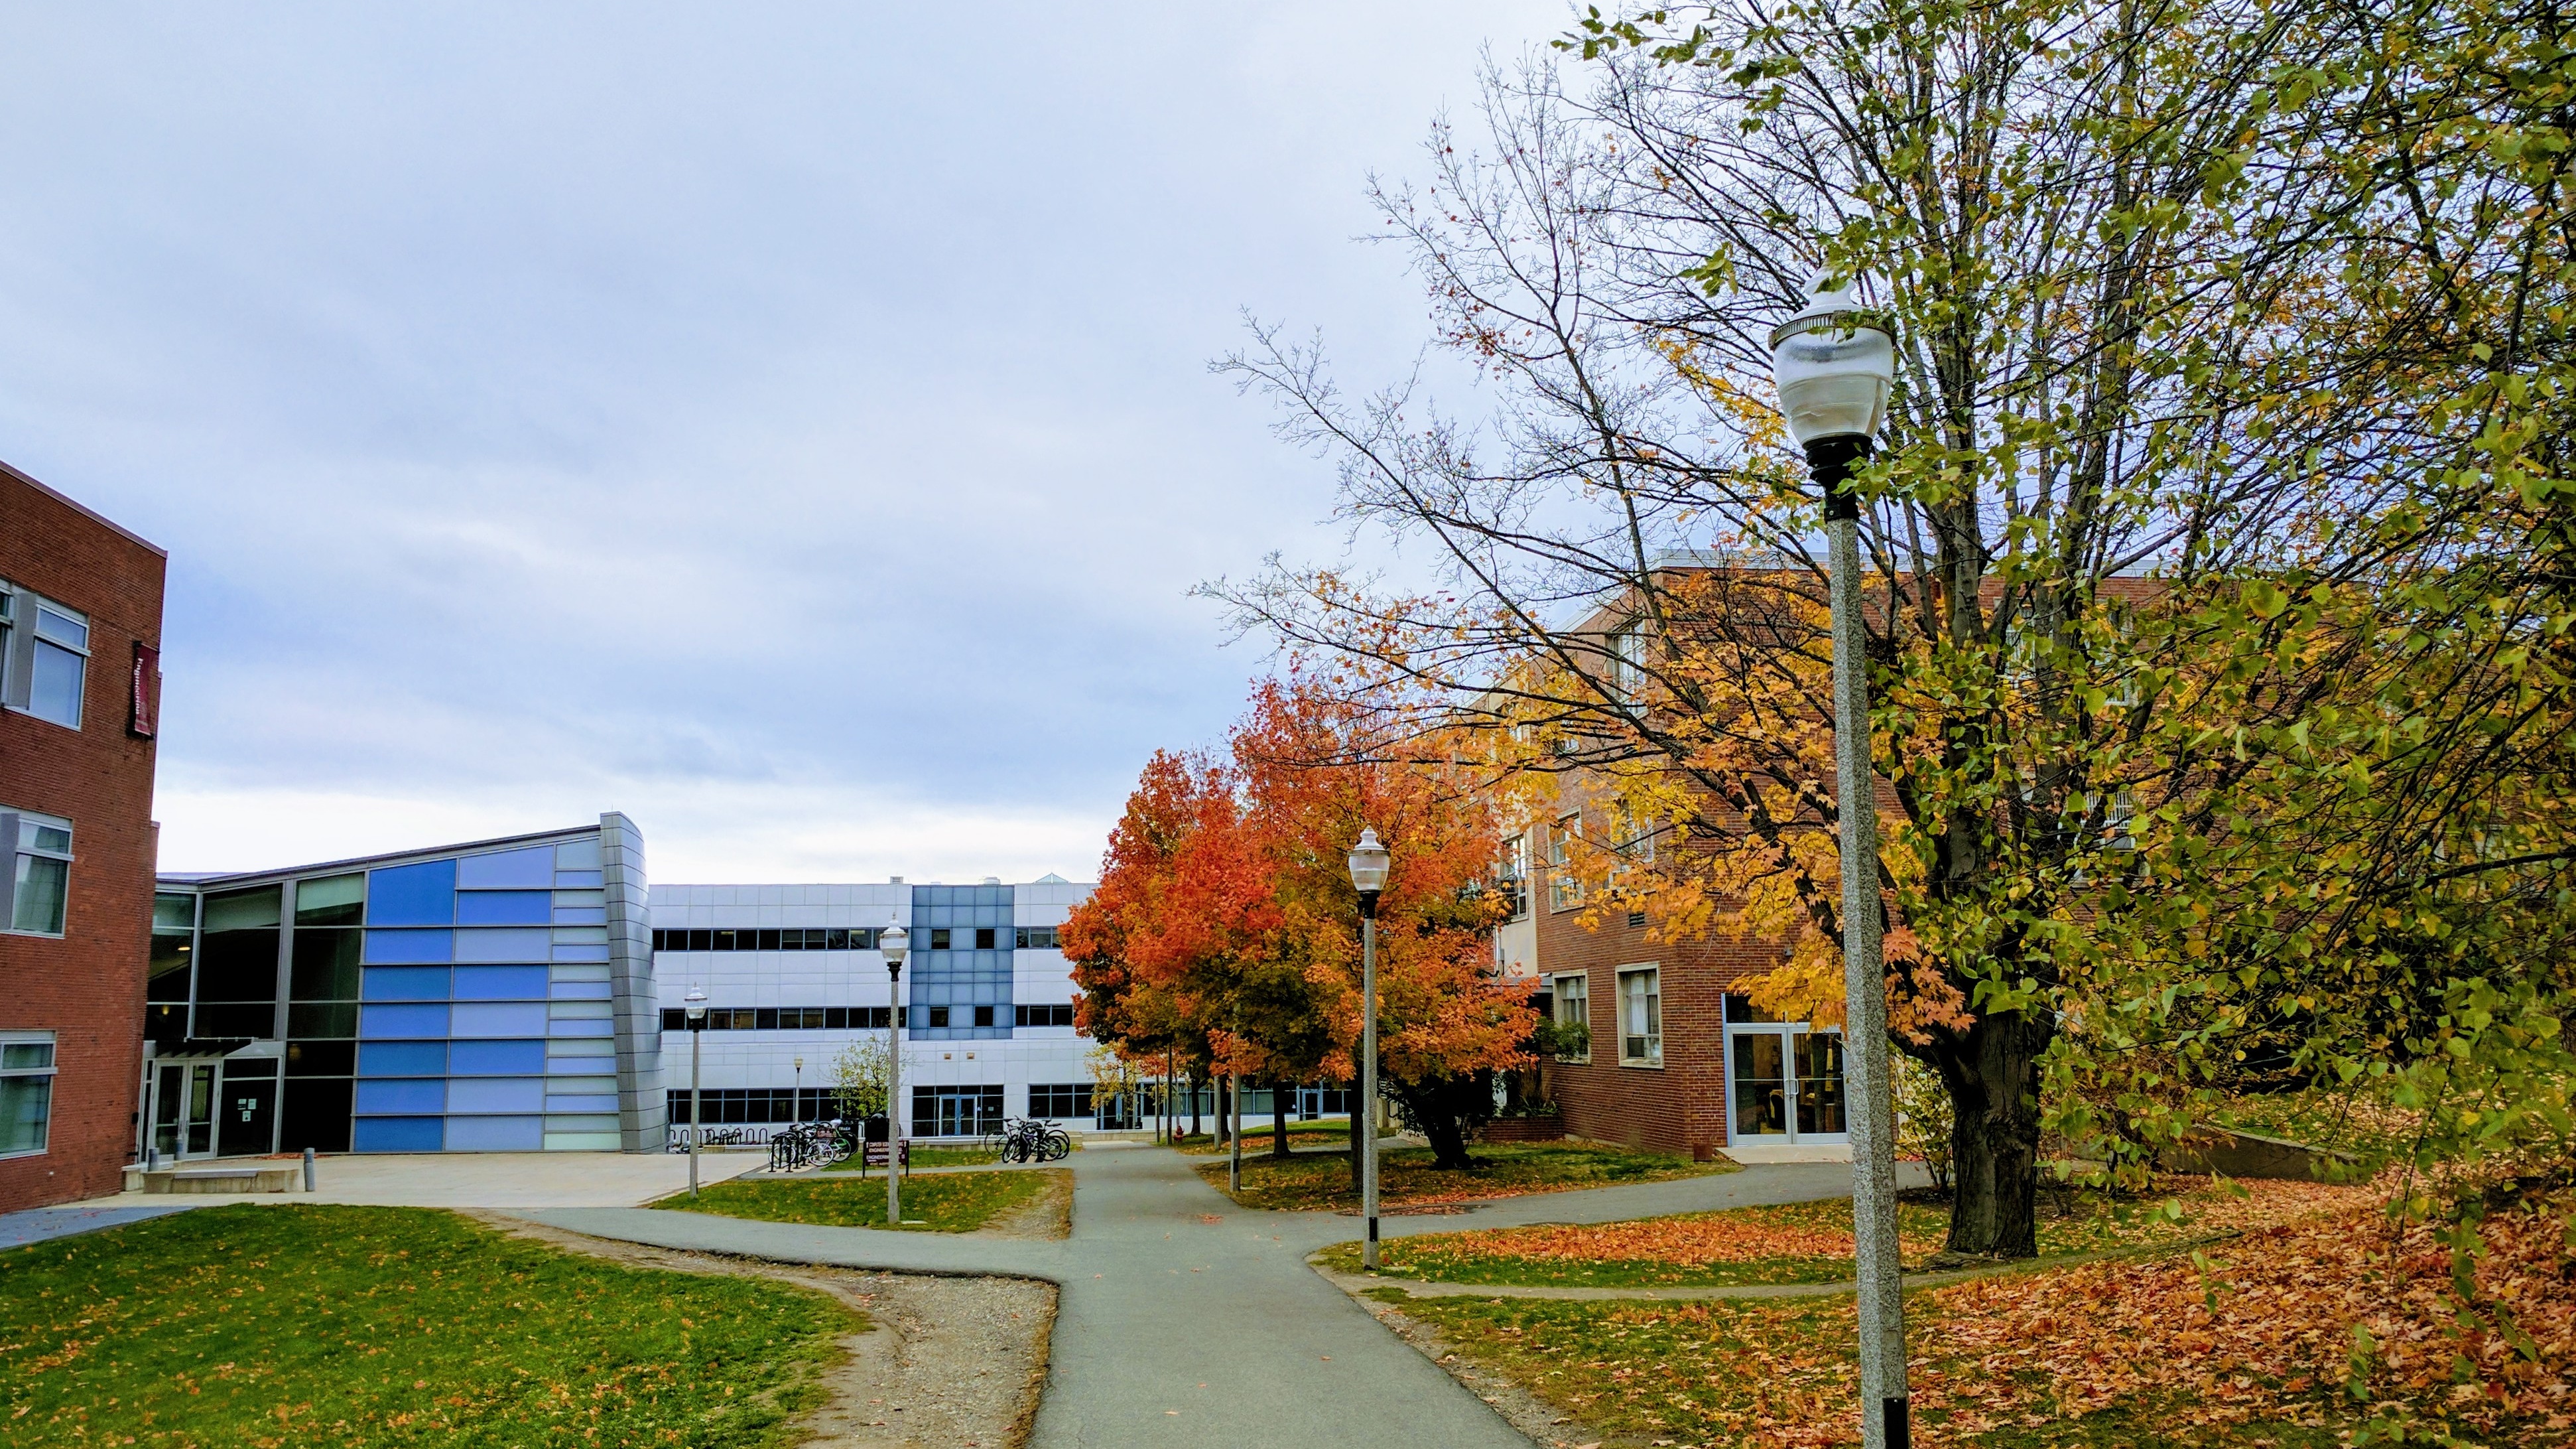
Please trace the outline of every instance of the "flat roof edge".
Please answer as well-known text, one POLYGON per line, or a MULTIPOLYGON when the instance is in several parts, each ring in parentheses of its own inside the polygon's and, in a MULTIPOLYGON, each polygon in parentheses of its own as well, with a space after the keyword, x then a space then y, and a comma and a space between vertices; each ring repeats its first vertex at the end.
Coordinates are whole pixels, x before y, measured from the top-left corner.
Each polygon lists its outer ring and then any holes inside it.
POLYGON ((307 864, 240 872, 156 872, 155 884, 197 888, 261 883, 317 873, 400 863, 514 845, 526 845, 598 833, 602 827, 593 823, 558 829, 307 864))
POLYGON ((169 557, 166 550, 4 460, 0 460, 0 472, 42 493, 165 560, 169 557))

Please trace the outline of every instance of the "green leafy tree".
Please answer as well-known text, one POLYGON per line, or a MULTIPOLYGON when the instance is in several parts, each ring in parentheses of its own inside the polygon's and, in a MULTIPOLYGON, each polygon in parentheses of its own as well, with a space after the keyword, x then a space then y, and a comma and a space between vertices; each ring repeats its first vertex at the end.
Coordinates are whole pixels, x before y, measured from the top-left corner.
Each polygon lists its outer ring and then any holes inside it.
POLYGON ((1421 590, 1295 567, 1212 588, 1247 625, 1334 660, 1361 701, 1388 687, 1448 697, 1444 728, 1484 731, 1497 772, 1586 772, 1692 844, 1621 880, 1663 929, 1788 935, 1806 981, 1839 980, 1836 870, 1816 501, 1770 410, 1767 336, 1818 274, 1855 278, 1900 339, 1899 378, 1877 460, 1861 478, 1875 756, 1896 1045, 1938 1077, 1950 1103, 1955 1252, 2031 1254, 2041 1135, 2049 1119, 2137 1172, 2217 1098, 2271 1072, 2309 1082, 2363 1069, 2379 1042, 2491 1055, 2525 1084, 2549 1051, 2564 974, 2498 975, 2458 930, 2503 895, 2522 905, 2492 918, 2560 940, 2568 905, 2563 763, 2565 605, 2527 576, 2565 529, 2549 403, 2515 404, 2514 340, 2424 323, 2445 307, 2486 329, 2567 309, 2506 279, 2566 240, 2516 229, 2523 201, 2561 215, 2554 174, 2480 180, 2496 136, 2461 120, 2482 50, 2460 36, 2449 64, 2372 62, 2398 13, 2383 7, 2013 1, 1998 5, 1724 7, 1586 24, 1587 92, 1546 60, 1487 76, 1479 139, 1438 130, 1425 183, 1371 192, 1431 290, 1441 339, 1481 372, 1494 411, 1453 418, 1408 387, 1351 400, 1315 352, 1267 329, 1223 367, 1282 402, 1287 435, 1337 457, 1346 515, 1428 551, 1442 573, 1421 590), (2463 806, 2538 790, 2541 809, 2463 806), (2409 174, 2426 154, 2448 157, 2448 179, 2409 174), (2467 1022, 2517 1021, 2469 1047, 2467 1022))

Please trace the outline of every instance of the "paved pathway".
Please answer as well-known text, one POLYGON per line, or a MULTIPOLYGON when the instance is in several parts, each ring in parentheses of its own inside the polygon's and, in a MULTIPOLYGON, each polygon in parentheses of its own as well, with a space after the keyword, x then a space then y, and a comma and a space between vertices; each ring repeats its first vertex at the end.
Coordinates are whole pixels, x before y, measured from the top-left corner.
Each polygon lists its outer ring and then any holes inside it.
MULTIPOLYGON (((1475 1396, 1382 1327, 1304 1261, 1313 1250, 1358 1236, 1358 1220, 1333 1214, 1260 1212, 1238 1208, 1190 1171, 1195 1160, 1161 1148, 1096 1146, 1071 1157, 1077 1188, 1071 1239, 1035 1242, 770 1223, 677 1212, 628 1209, 550 1209, 524 1215, 580 1232, 671 1247, 855 1267, 1041 1277, 1061 1286, 1048 1381, 1032 1440, 1037 1449, 1137 1449, 1218 1443, 1246 1449, 1528 1449, 1528 1442, 1475 1396)), ((1671 1181, 1478 1203, 1471 1212, 1385 1219, 1389 1236, 1547 1222, 1585 1222, 1844 1195, 1850 1187, 1848 1166, 1798 1163, 1671 1181)))
POLYGON ((163 1197, 129 1202, 111 1198, 84 1203, 26 1209, 0 1214, 0 1250, 117 1226, 224 1199, 189 1197, 163 1197))

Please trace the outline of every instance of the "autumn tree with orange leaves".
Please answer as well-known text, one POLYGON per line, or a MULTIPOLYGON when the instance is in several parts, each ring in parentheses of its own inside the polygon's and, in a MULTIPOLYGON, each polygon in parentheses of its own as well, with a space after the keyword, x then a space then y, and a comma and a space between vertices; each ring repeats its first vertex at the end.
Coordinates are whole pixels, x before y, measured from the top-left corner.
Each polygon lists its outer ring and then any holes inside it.
MULTIPOLYGON (((1376 827, 1393 855, 1379 906, 1379 1032, 1382 1090, 1429 1139, 1441 1167, 1469 1166, 1466 1135, 1491 1110, 1490 1073, 1526 1065, 1525 1042, 1538 1020, 1526 985, 1494 978, 1490 934, 1505 906, 1487 885, 1501 840, 1493 801, 1460 766, 1386 758, 1357 709, 1306 679, 1260 682, 1224 757, 1158 752, 1148 764, 1107 847, 1099 888, 1066 922, 1063 945, 1083 995, 1076 1023, 1089 1036, 1139 1057, 1172 1051, 1195 1066, 1287 1087, 1306 1080, 1356 1081, 1361 1002, 1357 902, 1343 859, 1364 824, 1376 827)), ((1286 1153, 1284 1104, 1274 1110, 1274 1153, 1286 1153)))

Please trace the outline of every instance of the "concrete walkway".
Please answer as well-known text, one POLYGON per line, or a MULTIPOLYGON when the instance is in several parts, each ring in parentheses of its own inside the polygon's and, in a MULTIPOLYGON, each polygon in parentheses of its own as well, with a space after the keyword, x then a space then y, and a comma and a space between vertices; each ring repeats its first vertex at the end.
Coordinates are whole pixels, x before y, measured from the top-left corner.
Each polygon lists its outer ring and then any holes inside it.
MULTIPOLYGON (((1528 1442, 1482 1401, 1385 1329, 1304 1261, 1316 1249, 1359 1236, 1359 1220, 1338 1214, 1261 1212, 1238 1208, 1190 1170, 1195 1160, 1165 1149, 1102 1147, 1072 1155, 1077 1187, 1070 1240, 1037 1242, 796 1225, 637 1209, 547 1209, 523 1215, 584 1233, 669 1247, 862 1268, 1040 1277, 1061 1287, 1048 1382, 1031 1441, 1039 1449, 1117 1449, 1220 1444, 1257 1449, 1527 1449, 1528 1442)), ((1793 1164, 1663 1182, 1475 1203, 1468 1212, 1385 1219, 1389 1237, 1549 1222, 1588 1222, 1838 1196, 1849 1192, 1849 1168, 1832 1164, 1793 1164)))

